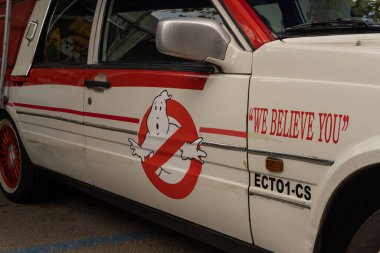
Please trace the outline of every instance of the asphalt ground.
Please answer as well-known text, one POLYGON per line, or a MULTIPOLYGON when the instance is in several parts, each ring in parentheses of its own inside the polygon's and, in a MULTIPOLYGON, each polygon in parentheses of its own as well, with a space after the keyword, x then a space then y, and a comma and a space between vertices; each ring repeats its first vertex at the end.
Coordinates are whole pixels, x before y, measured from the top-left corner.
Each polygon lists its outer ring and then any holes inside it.
POLYGON ((217 249, 143 219, 118 208, 67 187, 62 187, 53 199, 31 205, 22 205, 13 203, 7 200, 0 191, 0 253, 49 253, 53 252, 82 253, 88 252, 101 253, 113 252, 134 253, 146 252, 159 253, 222 253, 217 249))

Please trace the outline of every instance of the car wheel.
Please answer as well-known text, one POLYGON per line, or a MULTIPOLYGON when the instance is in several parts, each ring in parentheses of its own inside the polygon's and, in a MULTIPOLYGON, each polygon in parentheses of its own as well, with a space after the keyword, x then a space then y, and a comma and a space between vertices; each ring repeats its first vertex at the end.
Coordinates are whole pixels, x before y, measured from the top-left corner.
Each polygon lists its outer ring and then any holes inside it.
POLYGON ((42 197, 46 186, 46 178, 42 171, 34 167, 29 158, 20 139, 15 126, 9 116, 2 112, 0 114, 0 187, 5 196, 12 201, 20 203, 27 203, 38 199, 42 197))
POLYGON ((348 248, 347 253, 380 253, 380 209, 367 219, 354 236, 348 248))

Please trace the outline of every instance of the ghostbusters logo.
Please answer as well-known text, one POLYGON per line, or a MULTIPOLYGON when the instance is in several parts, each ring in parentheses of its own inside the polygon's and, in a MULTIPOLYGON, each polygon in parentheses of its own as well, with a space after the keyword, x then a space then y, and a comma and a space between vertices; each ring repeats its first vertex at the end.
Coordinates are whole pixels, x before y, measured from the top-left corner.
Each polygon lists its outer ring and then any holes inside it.
POLYGON ((151 106, 143 117, 138 136, 137 142, 132 139, 128 139, 131 145, 132 155, 139 158, 145 173, 153 185, 162 193, 171 198, 178 199, 182 199, 188 196, 194 189, 202 169, 202 158, 206 158, 207 154, 201 150, 201 146, 203 139, 199 137, 194 123, 189 113, 179 102, 175 101, 169 93, 165 90, 158 96, 154 100, 151 106))

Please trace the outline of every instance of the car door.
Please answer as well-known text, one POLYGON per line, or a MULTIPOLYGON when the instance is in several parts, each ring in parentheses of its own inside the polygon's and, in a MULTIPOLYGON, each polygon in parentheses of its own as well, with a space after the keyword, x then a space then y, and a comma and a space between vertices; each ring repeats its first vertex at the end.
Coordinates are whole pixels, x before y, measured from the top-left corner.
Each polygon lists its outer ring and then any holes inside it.
POLYGON ((86 87, 84 95, 84 116, 87 161, 96 186, 111 192, 239 239, 246 242, 252 242, 249 222, 248 191, 249 179, 246 161, 246 123, 248 89, 250 76, 232 73, 224 74, 217 71, 210 65, 166 56, 158 52, 155 46, 155 32, 158 21, 163 18, 186 16, 210 18, 223 23, 217 12, 209 1, 144 1, 109 0, 104 2, 99 15, 105 19, 99 21, 92 61, 86 76, 86 87))
MULTIPOLYGON (((33 163, 89 183, 87 168, 84 158, 85 138, 83 134, 83 103, 84 81, 86 70, 88 51, 88 47, 92 26, 97 0, 79 0, 75 1, 59 0, 50 2, 44 1, 45 12, 42 17, 41 3, 38 4, 31 22, 38 26, 46 19, 37 49, 36 55, 31 69, 26 77, 13 77, 16 85, 9 88, 10 106, 14 107, 20 123, 22 134, 26 139, 26 145, 33 163)), ((31 42, 26 37, 23 46, 27 48, 31 42)))

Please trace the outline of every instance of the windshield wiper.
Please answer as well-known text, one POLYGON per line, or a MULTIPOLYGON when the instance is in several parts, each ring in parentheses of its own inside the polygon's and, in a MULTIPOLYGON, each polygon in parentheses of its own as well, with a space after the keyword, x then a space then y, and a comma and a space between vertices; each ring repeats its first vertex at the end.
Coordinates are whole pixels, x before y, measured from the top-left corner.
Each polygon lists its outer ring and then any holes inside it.
POLYGON ((367 21, 345 18, 339 18, 341 19, 331 20, 327 20, 315 21, 298 25, 291 27, 285 29, 285 33, 317 31, 325 30, 338 29, 369 29, 371 30, 376 29, 380 29, 380 25, 377 23, 365 22, 367 21))

